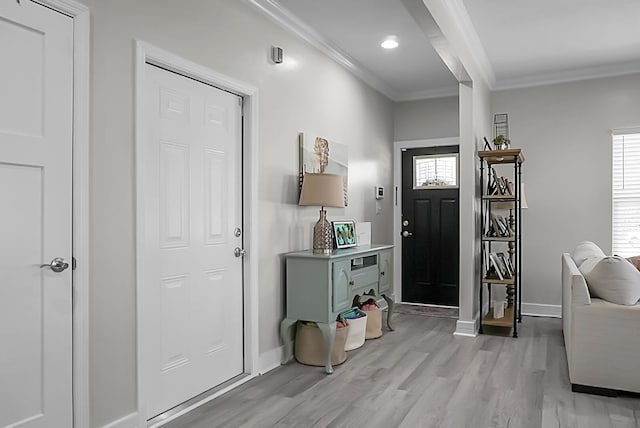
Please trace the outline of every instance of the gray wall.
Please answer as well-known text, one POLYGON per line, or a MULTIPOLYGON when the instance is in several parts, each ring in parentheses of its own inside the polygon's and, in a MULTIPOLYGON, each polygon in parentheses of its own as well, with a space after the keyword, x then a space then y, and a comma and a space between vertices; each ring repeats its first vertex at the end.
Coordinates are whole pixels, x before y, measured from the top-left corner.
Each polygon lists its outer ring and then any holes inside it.
POLYGON ((526 159, 523 165, 523 181, 529 208, 523 212, 523 303, 561 305, 560 258, 561 252, 570 252, 579 241, 592 240, 601 246, 606 253, 611 252, 611 129, 640 125, 640 74, 625 76, 496 92, 492 93, 492 109, 494 113, 508 113, 512 146, 522 148, 526 159))
POLYGON ((393 105, 390 101, 358 80, 343 68, 265 18, 245 2, 222 0, 191 0, 180 2, 165 0, 110 1, 82 0, 92 9, 91 76, 92 105, 91 158, 90 400, 91 404, 91 427, 103 426, 136 410, 135 201, 133 79, 134 40, 138 39, 257 87, 259 91, 259 266, 259 349, 262 354, 279 348, 278 325, 283 316, 283 285, 279 254, 310 247, 311 228, 319 216, 316 208, 295 206, 298 159, 297 133, 302 130, 309 136, 321 135, 349 146, 350 206, 344 209, 329 209, 330 218, 347 218, 373 222, 373 241, 391 243, 392 197, 382 200, 382 213, 375 215, 374 184, 392 188, 393 105), (296 62, 275 66, 267 61, 270 45, 282 46, 286 58, 296 62))
POLYGON ((394 141, 415 140, 431 138, 453 137, 459 135, 459 96, 453 96, 451 97, 437 98, 396 103, 394 109, 394 141))

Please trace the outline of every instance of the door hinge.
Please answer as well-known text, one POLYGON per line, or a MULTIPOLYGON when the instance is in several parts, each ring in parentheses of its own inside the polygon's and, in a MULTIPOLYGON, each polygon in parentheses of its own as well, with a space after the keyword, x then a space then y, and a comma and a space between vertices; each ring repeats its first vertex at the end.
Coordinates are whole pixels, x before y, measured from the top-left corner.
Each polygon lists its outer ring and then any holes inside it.
POLYGON ((77 265, 77 261, 75 257, 72 257, 72 270, 76 270, 77 265))

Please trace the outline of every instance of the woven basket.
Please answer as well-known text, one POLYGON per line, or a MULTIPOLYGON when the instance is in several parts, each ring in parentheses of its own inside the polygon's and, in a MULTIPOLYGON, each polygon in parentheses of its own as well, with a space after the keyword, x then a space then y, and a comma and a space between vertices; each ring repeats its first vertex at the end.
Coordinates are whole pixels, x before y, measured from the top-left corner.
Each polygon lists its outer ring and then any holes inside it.
MULTIPOLYGON (((320 328, 311 326, 301 323, 297 323, 295 346, 295 359, 302 364, 316 366, 325 366, 324 339, 320 328)), ((345 345, 348 334, 349 326, 336 330, 334 345, 331 357, 331 365, 338 365, 344 362, 347 357, 345 350, 345 345)))
POLYGON ((349 329, 345 345, 345 351, 349 351, 361 347, 365 343, 367 320, 368 317, 366 315, 358 318, 348 319, 349 324, 348 329, 349 329))
POLYGON ((382 309, 370 310, 372 311, 363 310, 367 316, 365 339, 373 339, 378 338, 382 336, 382 309))

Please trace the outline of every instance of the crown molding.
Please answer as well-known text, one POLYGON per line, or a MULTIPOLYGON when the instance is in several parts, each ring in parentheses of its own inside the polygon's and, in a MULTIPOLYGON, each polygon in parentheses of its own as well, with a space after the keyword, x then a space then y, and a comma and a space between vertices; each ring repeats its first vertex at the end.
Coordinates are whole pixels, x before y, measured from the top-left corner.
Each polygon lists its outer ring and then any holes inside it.
POLYGON ((440 98, 444 98, 454 96, 458 96, 459 92, 459 88, 457 84, 453 86, 442 87, 435 89, 411 92, 401 94, 393 101, 400 102, 415 101, 419 100, 440 98))
POLYGON ((496 82, 495 73, 484 48, 476 31, 472 21, 462 0, 448 0, 441 2, 457 24, 466 46, 481 75, 487 83, 492 90, 496 82))
POLYGON ((615 64, 609 64, 593 67, 579 68, 560 72, 540 73, 533 75, 511 78, 499 79, 494 86, 493 90, 502 90, 515 89, 572 82, 602 78, 620 76, 640 73, 640 61, 633 61, 615 64))
POLYGON ((398 100, 399 94, 340 49, 331 42, 284 7, 274 0, 244 0, 248 3, 256 8, 280 26, 296 35, 314 47, 345 68, 361 80, 371 87, 384 95, 394 101, 398 100))

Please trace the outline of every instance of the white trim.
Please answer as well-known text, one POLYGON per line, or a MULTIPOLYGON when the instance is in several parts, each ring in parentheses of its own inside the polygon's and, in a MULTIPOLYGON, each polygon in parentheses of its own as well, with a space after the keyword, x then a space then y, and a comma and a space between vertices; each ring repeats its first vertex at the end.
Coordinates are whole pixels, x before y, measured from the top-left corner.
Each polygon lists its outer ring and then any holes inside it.
POLYGON ((401 101, 408 98, 403 98, 380 79, 331 42, 274 0, 244 0, 248 3, 256 8, 279 25, 302 39, 345 68, 367 84, 387 97, 395 101, 401 101))
POLYGON ((284 347, 280 346, 264 353, 260 354, 260 367, 259 374, 261 375, 266 373, 276 368, 280 367, 284 356, 284 347))
POLYGON ((476 316, 473 321, 464 321, 458 320, 456 324, 456 330, 453 334, 456 336, 475 337, 478 335, 478 321, 476 316))
POLYGON ((612 132, 612 136, 622 135, 635 134, 640 134, 640 127, 629 127, 625 128, 618 128, 612 129, 611 134, 612 132))
MULTIPOLYGON (((214 71, 208 68, 182 58, 142 41, 136 41, 135 72, 135 97, 136 182, 141 184, 145 166, 141 161, 140 152, 144 135, 143 95, 144 89, 145 64, 150 63, 243 96, 244 103, 243 154, 244 236, 249 238, 243 242, 247 253, 244 259, 244 323, 245 327, 244 348, 244 372, 250 375, 187 409, 192 409, 214 398, 244 382, 257 374, 259 366, 258 317, 258 198, 258 92, 257 88, 214 71)), ((141 333, 140 288, 141 280, 144 276, 144 267, 139 264, 142 248, 138 245, 136 249, 137 263, 136 285, 137 297, 137 349, 138 421, 139 427, 146 427, 146 394, 141 367, 144 351, 141 346, 141 333)), ((141 211, 143 195, 136 191, 136 235, 138 244, 142 242, 143 231, 141 227, 143 215, 141 211)))
POLYGON ((522 315, 544 317, 558 318, 562 318, 562 306, 560 305, 537 304, 533 303, 522 303, 521 311, 522 315))
POLYGON ((104 428, 136 428, 139 426, 137 425, 138 419, 138 414, 134 412, 130 414, 101 427, 104 428))
POLYGON ((73 236, 73 255, 77 261, 77 266, 73 273, 73 296, 72 335, 73 339, 72 358, 73 419, 75 427, 86 427, 90 425, 89 348, 89 261, 90 254, 89 235, 90 202, 89 191, 89 173, 90 107, 90 9, 84 5, 72 0, 33 0, 44 6, 71 17, 73 21, 73 89, 74 93, 73 104, 73 180, 72 184, 73 216, 72 224, 73 236))
POLYGON ((640 61, 633 61, 620 64, 609 64, 601 66, 589 67, 557 72, 539 73, 534 75, 500 79, 491 89, 495 91, 524 88, 573 82, 610 77, 615 77, 640 73, 640 61))
POLYGON ((443 98, 455 96, 458 96, 459 90, 459 86, 457 83, 456 85, 437 88, 420 91, 406 92, 408 93, 400 94, 392 100, 396 102, 401 102, 421 100, 439 98, 443 98))
POLYGON ((393 155, 393 190, 392 194, 394 207, 393 210, 393 220, 394 224, 393 229, 393 243, 395 248, 394 255, 394 291, 397 301, 402 302, 402 248, 401 227, 402 191, 401 193, 402 181, 402 150, 416 148, 441 146, 452 145, 459 145, 460 141, 459 137, 448 137, 444 138, 398 141, 394 142, 393 155))
POLYGON ((442 2, 453 19, 458 24, 457 26, 464 41, 465 46, 482 76, 487 83, 490 89, 495 85, 496 79, 494 71, 484 48, 466 8, 461 0, 448 0, 442 2))

